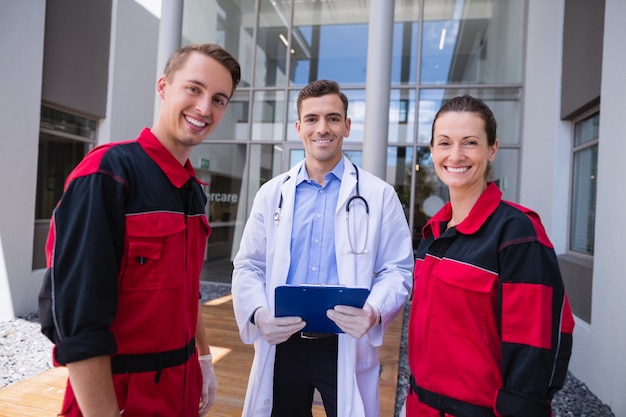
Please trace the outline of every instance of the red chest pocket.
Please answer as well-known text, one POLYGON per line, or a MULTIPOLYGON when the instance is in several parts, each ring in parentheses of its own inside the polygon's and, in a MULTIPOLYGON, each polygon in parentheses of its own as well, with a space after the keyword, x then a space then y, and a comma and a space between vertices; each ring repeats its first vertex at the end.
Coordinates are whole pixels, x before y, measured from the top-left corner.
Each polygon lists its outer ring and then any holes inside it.
POLYGON ((126 222, 127 242, 124 266, 120 278, 121 288, 125 290, 156 290, 177 288, 181 286, 186 276, 187 248, 186 227, 184 216, 179 214, 170 214, 156 213, 131 216, 127 216, 126 222))
POLYGON ((464 337, 482 344, 488 344, 490 337, 495 329, 495 313, 497 305, 497 291, 494 290, 498 279, 497 274, 469 265, 445 259, 433 268, 432 295, 430 302, 431 319, 431 329, 464 337))

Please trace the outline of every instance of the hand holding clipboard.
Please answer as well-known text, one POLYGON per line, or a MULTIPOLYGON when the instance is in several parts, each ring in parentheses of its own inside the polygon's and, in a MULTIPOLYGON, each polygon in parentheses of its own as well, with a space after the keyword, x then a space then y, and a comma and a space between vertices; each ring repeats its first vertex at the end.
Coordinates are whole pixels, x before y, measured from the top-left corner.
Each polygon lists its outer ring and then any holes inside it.
MULTIPOLYGON (((344 331, 327 316, 327 310, 332 309, 338 305, 355 307, 360 309, 364 306, 370 290, 363 288, 350 288, 342 286, 315 286, 306 285, 302 286, 280 286, 275 289, 275 317, 297 316, 302 318, 307 324, 301 331, 325 333, 343 333, 344 331)), ((343 317, 342 313, 337 313, 343 317)))

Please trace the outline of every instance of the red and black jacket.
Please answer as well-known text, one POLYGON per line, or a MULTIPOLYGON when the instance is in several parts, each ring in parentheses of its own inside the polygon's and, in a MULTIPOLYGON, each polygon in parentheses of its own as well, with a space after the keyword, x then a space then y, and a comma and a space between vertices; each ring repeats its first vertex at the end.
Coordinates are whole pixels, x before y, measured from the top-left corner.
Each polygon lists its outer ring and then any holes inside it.
POLYGON ((144 129, 137 140, 107 144, 93 149, 68 177, 64 193, 53 214, 47 245, 48 268, 40 296, 40 316, 43 331, 55 344, 55 362, 63 364, 102 355, 142 354, 180 349, 192 342, 196 329, 199 289, 199 279, 210 229, 205 212, 206 196, 189 162, 184 167, 171 155, 148 129, 144 129))
POLYGON ((421 401, 433 408, 453 415, 546 416, 552 415, 550 405, 553 394, 563 386, 571 353, 574 322, 562 281, 556 255, 537 214, 521 206, 501 200, 501 191, 492 182, 483 193, 466 219, 455 228, 445 229, 452 213, 449 202, 423 227, 423 238, 417 250, 412 303, 409 327, 409 361, 412 374, 411 394, 416 393, 421 401))

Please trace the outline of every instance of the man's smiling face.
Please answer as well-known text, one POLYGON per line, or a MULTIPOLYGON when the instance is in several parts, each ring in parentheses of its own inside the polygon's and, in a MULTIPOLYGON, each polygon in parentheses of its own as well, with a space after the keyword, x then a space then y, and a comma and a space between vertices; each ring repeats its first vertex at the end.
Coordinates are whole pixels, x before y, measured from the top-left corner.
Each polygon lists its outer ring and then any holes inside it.
POLYGON ((186 160, 192 147, 202 142, 217 126, 223 117, 232 89, 232 78, 229 70, 215 59, 198 52, 192 52, 182 66, 169 77, 162 76, 157 83, 157 90, 162 100, 159 118, 152 130, 155 135, 178 159, 186 160))
POLYGON ((304 145, 307 161, 314 160, 319 164, 333 168, 342 157, 342 145, 344 137, 348 137, 350 132, 350 119, 346 117, 342 100, 335 94, 329 94, 318 97, 310 97, 302 101, 300 111, 300 119, 296 123, 296 129, 299 137, 304 145))

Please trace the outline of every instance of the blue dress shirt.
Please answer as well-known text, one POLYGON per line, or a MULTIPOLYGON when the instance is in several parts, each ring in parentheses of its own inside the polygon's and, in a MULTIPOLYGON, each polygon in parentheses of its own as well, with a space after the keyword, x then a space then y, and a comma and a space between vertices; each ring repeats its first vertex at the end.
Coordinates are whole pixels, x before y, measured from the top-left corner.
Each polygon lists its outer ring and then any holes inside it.
POLYGON ((288 285, 315 284, 339 284, 335 248, 334 226, 336 209, 344 166, 343 159, 324 177, 326 185, 322 186, 309 177, 304 164, 298 174, 296 181, 296 185, 293 226, 291 236, 291 261, 287 281, 288 285))

